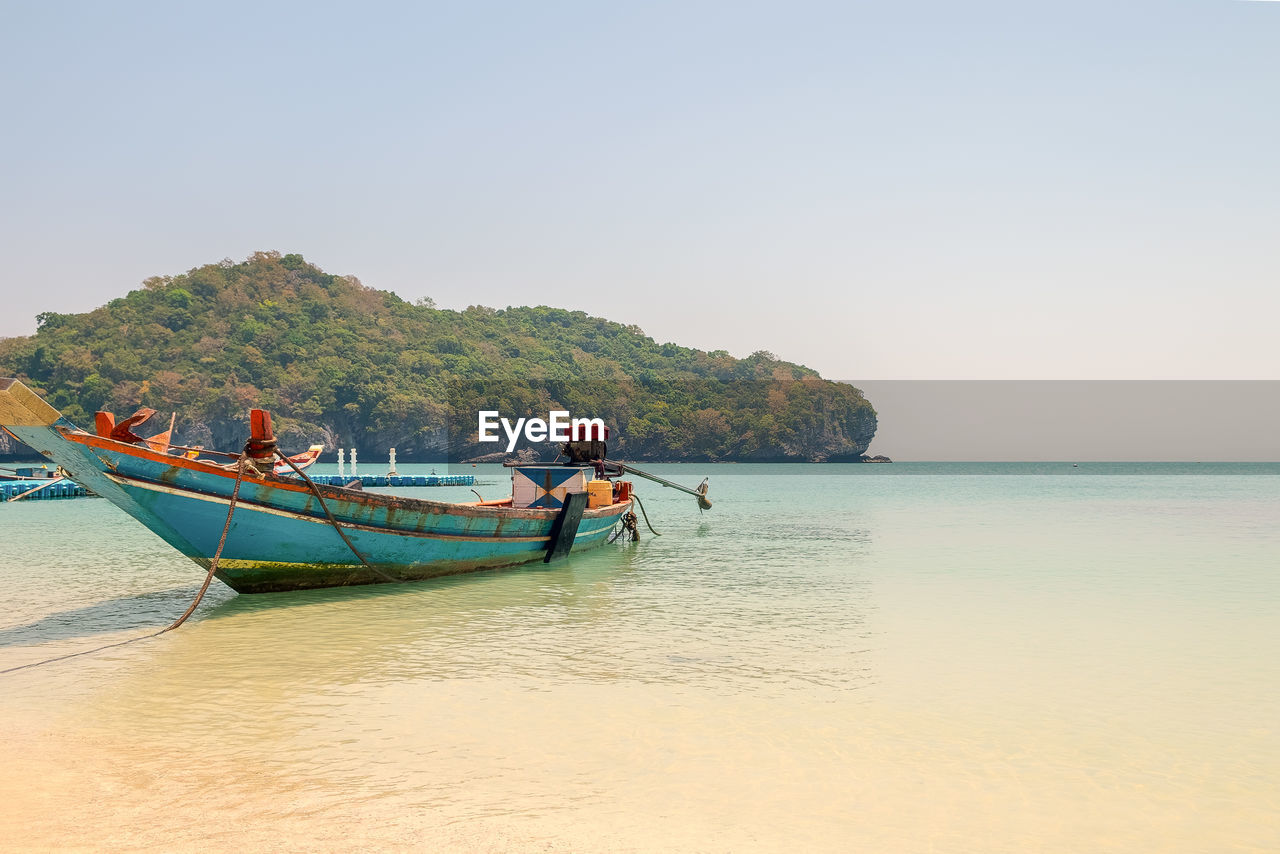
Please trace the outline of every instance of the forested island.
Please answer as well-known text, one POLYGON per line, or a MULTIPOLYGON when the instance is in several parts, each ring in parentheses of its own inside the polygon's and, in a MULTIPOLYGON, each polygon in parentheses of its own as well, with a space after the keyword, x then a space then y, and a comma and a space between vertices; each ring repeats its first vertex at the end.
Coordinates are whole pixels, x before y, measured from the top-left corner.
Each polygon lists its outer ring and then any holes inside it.
MULTIPOLYGON (((876 431, 876 412, 856 387, 823 379, 814 371, 760 351, 744 359, 654 341, 638 328, 550 306, 440 310, 428 299, 408 303, 393 293, 365 287, 354 277, 328 274, 295 254, 259 251, 242 263, 222 262, 144 281, 143 287, 85 314, 39 314, 36 335, 0 339, 0 376, 19 377, 80 426, 91 427, 95 409, 127 414, 144 405, 161 411, 151 432, 162 430, 176 411, 175 443, 235 450, 245 441, 249 408, 269 408, 285 451, 322 441, 328 449, 357 447, 364 459, 382 458, 394 446, 400 460, 462 460, 493 452, 497 446, 477 443, 477 409, 544 418, 553 409, 604 419, 612 431, 609 456, 652 461, 860 461, 876 431)), ((0 435, 0 456, 30 456, 7 436, 0 435)))

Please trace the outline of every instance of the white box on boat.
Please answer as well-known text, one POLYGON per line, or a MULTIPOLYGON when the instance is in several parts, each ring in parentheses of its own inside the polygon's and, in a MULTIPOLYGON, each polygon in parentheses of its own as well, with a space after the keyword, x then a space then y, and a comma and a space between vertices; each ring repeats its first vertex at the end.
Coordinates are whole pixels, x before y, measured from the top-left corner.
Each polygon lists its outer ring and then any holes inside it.
POLYGON ((517 508, 561 508, 569 494, 586 491, 586 477, 583 469, 563 466, 521 466, 513 469, 513 506, 517 508))

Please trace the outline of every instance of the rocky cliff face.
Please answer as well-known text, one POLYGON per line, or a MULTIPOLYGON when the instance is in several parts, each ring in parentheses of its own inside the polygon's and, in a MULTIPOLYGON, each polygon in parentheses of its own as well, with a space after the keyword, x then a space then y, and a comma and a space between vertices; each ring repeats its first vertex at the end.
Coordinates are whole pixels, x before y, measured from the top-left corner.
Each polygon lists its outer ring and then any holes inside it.
POLYGON ((812 424, 799 431, 794 439, 781 445, 785 456, 780 461, 796 462, 801 461, 817 462, 860 462, 874 437, 877 426, 877 417, 874 410, 868 407, 850 412, 837 413, 829 412, 812 424))
POLYGON ((39 457, 36 453, 23 444, 19 443, 6 433, 0 431, 0 460, 30 460, 39 457))

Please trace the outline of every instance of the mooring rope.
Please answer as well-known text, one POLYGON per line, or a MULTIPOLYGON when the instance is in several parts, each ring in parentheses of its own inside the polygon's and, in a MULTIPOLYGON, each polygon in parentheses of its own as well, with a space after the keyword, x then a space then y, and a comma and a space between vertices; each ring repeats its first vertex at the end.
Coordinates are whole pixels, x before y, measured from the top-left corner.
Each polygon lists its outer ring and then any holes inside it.
POLYGON ((624 534, 628 535, 630 541, 634 542, 638 541, 637 518, 633 512, 629 510, 619 518, 619 527, 607 541, 607 544, 611 544, 624 534))
POLYGON ((195 598, 183 614, 171 624, 155 632, 90 649, 51 658, 40 661, 1 670, 0 675, 7 674, 81 656, 87 655, 157 637, 182 625, 195 611, 207 591, 216 572, 229 531, 232 518, 245 472, 248 457, 246 448, 239 458, 237 477, 230 501, 227 515, 219 542, 204 581, 195 598))
POLYGON ((204 581, 196 597, 183 615, 168 626, 155 633, 156 636, 175 629, 182 625, 195 611, 209 587, 217 569, 219 562, 229 531, 240 488, 245 474, 248 457, 248 444, 240 455, 237 465, 237 477, 230 500, 227 515, 219 542, 204 581))
POLYGON ((276 455, 290 466, 308 485, 312 493, 318 500, 330 523, 352 552, 367 569, 391 583, 404 583, 403 579, 397 578, 371 565, 368 561, 356 548, 341 528, 333 515, 315 483, 291 460, 276 450, 276 455))
POLYGON ((652 533, 656 536, 661 536, 661 534, 654 529, 648 518, 642 503, 637 495, 633 493, 632 497, 641 510, 642 515, 647 526, 652 533))

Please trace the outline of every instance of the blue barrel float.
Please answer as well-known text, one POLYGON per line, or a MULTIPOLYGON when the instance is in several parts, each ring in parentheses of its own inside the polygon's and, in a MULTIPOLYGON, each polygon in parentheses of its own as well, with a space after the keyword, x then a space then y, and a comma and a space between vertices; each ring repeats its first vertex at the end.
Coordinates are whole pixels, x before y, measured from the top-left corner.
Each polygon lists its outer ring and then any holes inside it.
POLYGON ((473 475, 397 475, 393 476, 383 475, 338 475, 316 474, 308 476, 314 483, 336 486, 343 486, 357 480, 365 487, 423 487, 446 486, 473 486, 475 479, 473 475))
POLYGON ((93 496, 94 494, 73 481, 65 479, 53 482, 48 478, 12 480, 0 481, 0 501, 7 502, 20 495, 40 487, 42 488, 24 497, 23 501, 93 496))
MULTIPOLYGON (((448 486, 473 486, 475 479, 473 475, 410 475, 398 476, 376 475, 344 476, 319 474, 310 476, 313 482, 342 487, 356 479, 365 487, 425 487, 448 486)), ((44 486, 21 500, 44 500, 93 496, 91 492, 73 481, 65 479, 51 484, 47 477, 0 481, 0 501, 6 502, 15 497, 38 487, 44 486)))

